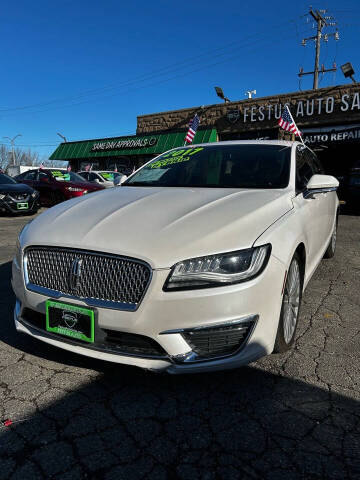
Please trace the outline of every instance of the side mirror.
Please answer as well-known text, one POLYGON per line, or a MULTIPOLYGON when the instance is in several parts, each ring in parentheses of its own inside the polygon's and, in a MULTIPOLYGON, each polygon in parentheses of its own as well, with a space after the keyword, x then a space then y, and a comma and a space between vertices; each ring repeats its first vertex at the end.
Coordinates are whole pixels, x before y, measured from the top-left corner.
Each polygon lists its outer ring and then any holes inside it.
POLYGON ((339 185, 339 181, 334 177, 329 175, 324 175, 316 174, 311 177, 308 183, 304 192, 304 198, 308 198, 313 196, 315 194, 320 193, 324 193, 334 191, 336 191, 339 185))
POLYGON ((97 178, 96 177, 93 181, 97 183, 100 183, 100 180, 97 178))

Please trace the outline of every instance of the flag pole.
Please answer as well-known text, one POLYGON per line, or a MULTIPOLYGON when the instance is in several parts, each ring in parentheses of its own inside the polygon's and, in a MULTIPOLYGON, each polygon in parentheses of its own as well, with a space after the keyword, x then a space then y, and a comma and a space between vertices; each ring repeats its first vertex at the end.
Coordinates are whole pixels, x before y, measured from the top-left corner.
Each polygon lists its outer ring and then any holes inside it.
POLYGON ((287 104, 286 107, 292 121, 296 127, 296 128, 299 133, 298 135, 301 141, 305 148, 305 146, 306 146, 304 142, 301 134, 291 113, 290 109, 287 104))

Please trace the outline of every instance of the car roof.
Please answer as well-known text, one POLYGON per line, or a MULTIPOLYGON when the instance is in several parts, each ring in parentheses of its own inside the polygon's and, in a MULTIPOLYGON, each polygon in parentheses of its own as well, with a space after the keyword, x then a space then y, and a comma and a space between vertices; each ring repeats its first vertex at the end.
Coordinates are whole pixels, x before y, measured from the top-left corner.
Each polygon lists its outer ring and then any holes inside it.
MULTIPOLYGON (((302 143, 298 141, 273 140, 272 140, 232 140, 228 141, 223 141, 190 145, 188 146, 210 146, 242 145, 273 145, 286 146, 290 147, 294 145, 302 145, 302 143)), ((182 146, 177 148, 183 148, 182 146)))

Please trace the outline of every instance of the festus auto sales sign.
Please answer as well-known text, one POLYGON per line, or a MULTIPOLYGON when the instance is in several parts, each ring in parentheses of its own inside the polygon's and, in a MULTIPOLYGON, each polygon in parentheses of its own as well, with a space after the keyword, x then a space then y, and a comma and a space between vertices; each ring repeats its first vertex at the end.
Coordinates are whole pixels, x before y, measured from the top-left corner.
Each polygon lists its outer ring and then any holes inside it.
POLYGON ((301 122, 301 119, 309 118, 315 116, 330 115, 337 111, 344 112, 349 112, 360 111, 360 92, 345 93, 339 98, 332 96, 324 96, 308 99, 301 99, 293 101, 287 101, 276 103, 271 102, 259 105, 242 106, 241 111, 239 107, 237 115, 233 107, 228 113, 228 122, 233 123, 240 121, 247 123, 261 122, 273 120, 278 120, 285 105, 288 105, 294 118, 301 122))

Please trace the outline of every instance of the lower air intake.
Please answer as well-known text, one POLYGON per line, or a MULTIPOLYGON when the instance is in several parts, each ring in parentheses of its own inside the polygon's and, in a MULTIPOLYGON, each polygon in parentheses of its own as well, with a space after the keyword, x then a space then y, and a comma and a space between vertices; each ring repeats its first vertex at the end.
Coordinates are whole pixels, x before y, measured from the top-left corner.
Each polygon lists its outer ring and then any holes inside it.
POLYGON ((241 347, 245 345, 254 327, 254 321, 250 321, 226 326, 219 326, 208 328, 203 328, 191 331, 187 331, 181 334, 199 358, 205 358, 218 357, 230 355, 238 351, 241 347))

